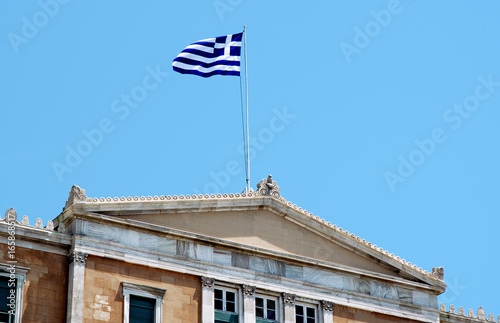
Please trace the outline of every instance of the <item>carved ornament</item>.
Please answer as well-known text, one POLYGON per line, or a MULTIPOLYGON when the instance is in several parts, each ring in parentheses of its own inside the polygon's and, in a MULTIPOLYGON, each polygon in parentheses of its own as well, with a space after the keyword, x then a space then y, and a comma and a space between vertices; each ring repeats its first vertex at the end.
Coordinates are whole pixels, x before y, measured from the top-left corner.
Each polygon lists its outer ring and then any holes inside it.
POLYGON ((215 280, 214 278, 204 277, 206 276, 201 276, 201 281, 203 289, 204 288, 213 288, 214 286, 215 280))
POLYGON ((246 296, 253 296, 255 292, 256 288, 255 286, 246 285, 242 285, 243 294, 246 296))
POLYGON ((334 303, 330 301, 321 300, 321 304, 324 311, 333 312, 334 308, 334 303))
POLYGON ((66 202, 64 209, 66 209, 72 205, 78 202, 83 202, 87 200, 86 191, 75 185, 74 184, 70 191, 68 200, 66 202))
POLYGON ((86 264, 86 262, 88 254, 83 252, 74 252, 69 255, 68 256, 68 263, 71 264, 75 262, 75 263, 79 263, 86 264))
POLYGON ((272 179, 272 175, 269 175, 267 179, 262 179, 262 181, 261 182, 257 184, 257 190, 260 195, 268 196, 272 196, 277 198, 281 198, 280 189, 276 182, 272 179))
POLYGON ((444 281, 444 269, 441 265, 441 267, 436 267, 432 268, 432 276, 435 278, 439 280, 444 281))
POLYGON ((293 305, 295 304, 295 300, 296 296, 295 294, 284 293, 282 294, 285 305, 293 305))
POLYGON ((12 221, 16 222, 17 220, 17 215, 16 211, 12 208, 11 208, 7 210, 5 214, 5 221, 8 222, 12 222, 12 221))

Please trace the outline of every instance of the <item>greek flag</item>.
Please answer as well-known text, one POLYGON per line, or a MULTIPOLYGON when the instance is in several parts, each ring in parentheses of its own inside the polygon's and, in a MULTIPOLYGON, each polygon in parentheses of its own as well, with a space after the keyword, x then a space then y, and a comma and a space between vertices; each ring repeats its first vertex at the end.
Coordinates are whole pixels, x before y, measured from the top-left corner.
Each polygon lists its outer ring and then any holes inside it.
POLYGON ((240 64, 242 33, 201 40, 191 44, 184 49, 173 61, 173 70, 183 74, 193 74, 205 77, 209 77, 215 75, 231 75, 240 76, 240 64))

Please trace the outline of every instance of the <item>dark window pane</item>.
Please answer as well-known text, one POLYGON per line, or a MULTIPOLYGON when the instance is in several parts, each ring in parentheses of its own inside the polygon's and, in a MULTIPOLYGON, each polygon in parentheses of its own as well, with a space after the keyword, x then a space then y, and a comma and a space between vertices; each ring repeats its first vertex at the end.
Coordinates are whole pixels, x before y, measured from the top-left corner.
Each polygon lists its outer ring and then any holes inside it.
MULTIPOLYGON (((14 296, 15 298, 16 290, 16 286, 11 286, 9 287, 9 277, 1 276, 0 277, 0 311, 4 312, 8 312, 11 308, 8 305, 10 301, 10 300, 6 299, 11 296, 10 292, 12 288, 14 291, 14 296)), ((17 283, 17 280, 10 282, 11 284, 13 283, 17 283)))
POLYGON ((307 307, 307 317, 311 317, 314 318, 315 316, 315 309, 313 308, 307 307))
POLYGON ((263 318, 264 318, 264 312, 263 308, 256 307, 256 317, 263 318))
POLYGON ((226 305, 226 311, 231 312, 233 312, 234 314, 235 310, 235 303, 229 302, 227 302, 226 305))
POLYGON ((149 309, 154 309, 156 304, 156 300, 151 298, 142 297, 134 295, 130 295, 130 305, 135 307, 139 307, 149 309))
POLYGON ((219 289, 215 289, 215 299, 223 299, 223 291, 219 289))
POLYGON ((275 310, 272 310, 268 309, 267 312, 267 319, 271 320, 275 320, 276 319, 276 315, 275 310))
POLYGON ((263 307, 264 303, 264 302, 263 298, 258 298, 258 296, 255 300, 256 302, 256 306, 259 307, 263 307))
POLYGON ((301 306, 296 305, 296 314, 298 315, 302 315, 304 314, 303 307, 301 306))
POLYGON ((309 318, 308 316, 307 321, 307 323, 315 323, 315 318, 309 318))
POLYGON ((130 295, 130 300, 129 323, 154 323, 154 317, 156 301, 155 299, 147 298, 134 295, 130 295))
POLYGON ((216 310, 223 310, 223 301, 221 300, 216 299, 215 302, 215 304, 214 305, 216 310))
POLYGON ((273 300, 267 300, 267 308, 270 309, 275 309, 276 307, 275 308, 276 304, 275 306, 276 302, 273 300))
POLYGON ((235 300, 235 293, 227 291, 226 292, 226 300, 230 302, 234 302, 235 300))
POLYGON ((303 316, 296 315, 296 323, 304 323, 304 319, 303 316))
POLYGON ((9 317, 10 317, 9 314, 4 313, 0 313, 0 322, 7 322, 5 323, 14 322, 14 319, 11 320, 13 321, 11 321, 9 317))

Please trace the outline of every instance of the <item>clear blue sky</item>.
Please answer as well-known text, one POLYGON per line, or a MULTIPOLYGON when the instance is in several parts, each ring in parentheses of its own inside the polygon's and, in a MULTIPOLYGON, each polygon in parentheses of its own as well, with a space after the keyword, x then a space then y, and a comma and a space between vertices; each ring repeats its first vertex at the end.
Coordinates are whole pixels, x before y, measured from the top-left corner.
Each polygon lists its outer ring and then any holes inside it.
POLYGON ((91 197, 191 194, 210 192, 241 192, 245 185, 241 147, 242 139, 239 77, 217 76, 207 79, 172 72, 171 62, 184 47, 196 40, 240 32, 247 24, 252 186, 271 173, 281 187, 284 198, 429 271, 433 267, 444 266, 448 290, 439 300, 476 310, 479 306, 499 316, 498 289, 500 212, 499 186, 500 88, 499 1, 423 1, 397 0, 290 2, 234 0, 184 1, 70 1, 56 6, 44 1, 2 1, 0 13, 2 104, 0 191, 0 211, 15 207, 19 216, 28 215, 32 225, 39 216, 45 223, 60 213, 73 183, 83 187, 91 197))

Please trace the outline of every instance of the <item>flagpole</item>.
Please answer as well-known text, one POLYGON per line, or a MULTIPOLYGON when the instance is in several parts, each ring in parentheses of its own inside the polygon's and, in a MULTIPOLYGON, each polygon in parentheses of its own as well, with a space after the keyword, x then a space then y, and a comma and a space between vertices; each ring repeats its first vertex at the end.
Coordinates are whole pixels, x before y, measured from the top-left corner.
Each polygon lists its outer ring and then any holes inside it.
POLYGON ((247 66, 247 54, 246 31, 246 26, 245 24, 243 32, 244 40, 244 45, 245 67, 245 84, 246 106, 246 143, 247 147, 246 152, 246 161, 247 165, 246 170, 247 170, 246 179, 246 191, 248 194, 251 190, 250 183, 250 169, 249 146, 249 134, 248 101, 248 89, 247 66))

